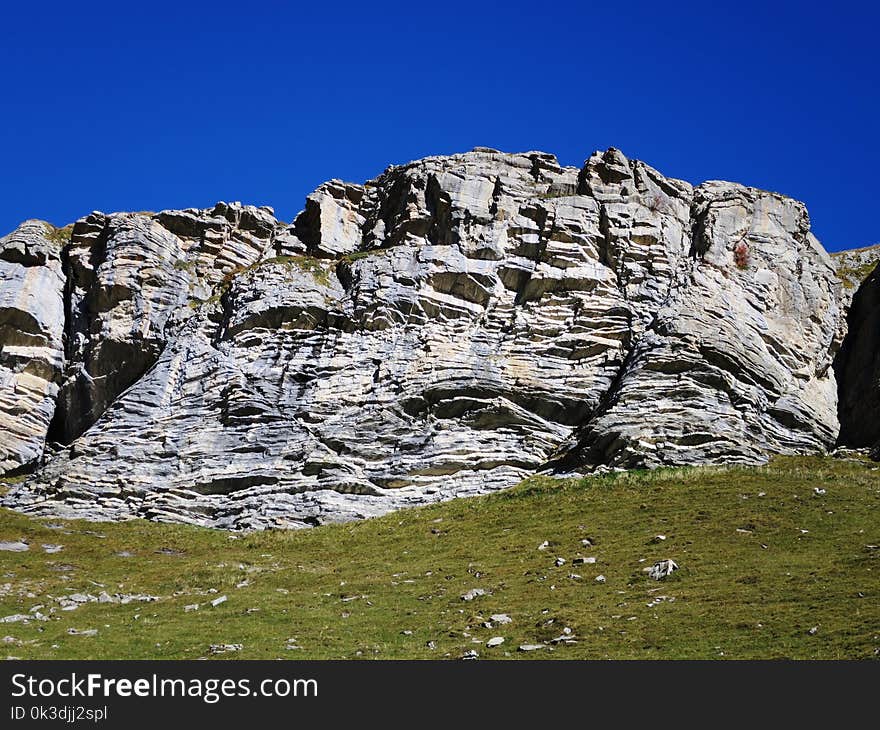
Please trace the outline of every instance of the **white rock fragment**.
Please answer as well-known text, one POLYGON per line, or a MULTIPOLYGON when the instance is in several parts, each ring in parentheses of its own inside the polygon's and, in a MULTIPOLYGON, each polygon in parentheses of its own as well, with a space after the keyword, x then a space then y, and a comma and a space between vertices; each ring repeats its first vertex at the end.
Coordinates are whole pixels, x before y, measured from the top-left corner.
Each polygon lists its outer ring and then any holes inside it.
POLYGON ((13 552, 25 552, 29 550, 29 546, 27 543, 20 541, 8 541, 6 542, 0 542, 0 551, 13 552))
POLYGON ((666 559, 664 560, 660 560, 650 567, 644 569, 648 574, 649 577, 655 580, 661 580, 671 575, 674 571, 679 569, 679 566, 672 560, 666 559))
POLYGON ((80 630, 73 628, 69 628, 66 632, 70 635, 84 636, 89 637, 95 637, 98 633, 98 629, 90 629, 80 630))
POLYGON ((230 644, 224 643, 222 644, 214 644, 210 645, 209 650, 211 654, 221 654, 240 651, 243 649, 243 645, 238 643, 230 644))
POLYGON ((460 596, 461 600, 467 601, 471 601, 478 597, 486 595, 487 593, 484 589, 480 588, 472 588, 465 593, 460 596))
POLYGON ((31 616, 24 614, 12 614, 14 615, 9 615, 0 619, 0 623, 13 623, 22 622, 27 623, 31 618, 31 616))

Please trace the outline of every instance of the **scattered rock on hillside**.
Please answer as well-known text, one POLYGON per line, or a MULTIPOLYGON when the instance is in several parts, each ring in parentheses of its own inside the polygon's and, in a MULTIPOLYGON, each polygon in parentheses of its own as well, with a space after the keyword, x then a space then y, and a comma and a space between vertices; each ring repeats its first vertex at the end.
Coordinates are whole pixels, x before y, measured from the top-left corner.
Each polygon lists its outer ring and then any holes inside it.
POLYGON ((25 552, 30 549, 28 544, 21 541, 9 541, 5 542, 0 542, 0 551, 15 552, 25 552))
POLYGON ((673 560, 665 559, 657 562, 650 567, 644 569, 648 574, 649 577, 655 580, 661 580, 669 576, 675 571, 679 569, 679 566, 673 560))
POLYGON ((471 601, 478 597, 486 595, 486 591, 481 588, 473 588, 461 595, 461 600, 466 601, 471 601))
POLYGON ((244 648, 242 644, 228 644, 224 643, 222 644, 214 644, 210 645, 209 650, 211 654, 221 654, 240 651, 244 648))
POLYGON ((535 651, 546 648, 546 644, 523 644, 518 647, 518 651, 524 652, 528 652, 535 651))

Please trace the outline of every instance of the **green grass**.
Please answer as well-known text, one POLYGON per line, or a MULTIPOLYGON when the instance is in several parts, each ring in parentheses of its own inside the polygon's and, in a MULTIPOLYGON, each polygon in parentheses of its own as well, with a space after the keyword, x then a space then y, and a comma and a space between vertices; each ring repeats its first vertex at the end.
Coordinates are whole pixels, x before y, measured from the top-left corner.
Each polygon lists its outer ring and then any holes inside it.
POLYGON ((876 245, 853 250, 855 251, 870 252, 872 256, 867 262, 857 266, 847 265, 848 256, 852 251, 844 251, 832 254, 832 258, 836 263, 836 272, 844 287, 848 289, 856 289, 863 282, 874 269, 880 261, 880 246, 876 245))
POLYGON ((47 231, 46 238, 50 240, 57 245, 62 247, 69 243, 73 232, 74 224, 72 223, 59 228, 50 223, 43 221, 47 231))
POLYGON ((375 255, 386 255, 394 246, 383 246, 351 253, 343 255, 339 260, 350 264, 356 261, 368 258, 375 255))
POLYGON ((261 260, 253 266, 262 266, 266 264, 278 264, 295 267, 301 271, 310 274, 318 284, 325 286, 329 285, 330 281, 330 269, 335 262, 332 260, 320 259, 309 256, 301 255, 295 256, 278 256, 261 260))
POLYGON ((849 289, 856 288, 864 281, 877 265, 878 261, 873 261, 856 267, 840 266, 837 270, 837 274, 844 287, 849 289))
POLYGON ((26 539, 32 548, 26 553, 0 552, 0 618, 42 605, 50 621, 0 624, 3 652, 21 658, 193 658, 210 656, 210 644, 241 644, 244 648, 223 658, 456 658, 473 648, 484 658, 873 658, 880 647, 880 551, 867 546, 880 545, 880 472, 873 463, 823 458, 777 458, 769 467, 664 470, 564 481, 536 477, 495 495, 398 512, 379 519, 292 532, 274 531, 245 535, 140 521, 112 524, 33 519, 8 511, 0 512, 0 540, 26 539), (48 613, 58 596, 102 591, 159 595, 156 603, 86 604, 76 610, 48 613), (673 558, 681 569, 661 583, 650 579, 641 570, 661 558, 673 558), (545 642, 561 634, 567 626, 578 641, 524 654, 515 650, 519 644, 545 642), (489 629, 482 626, 492 613, 508 613, 513 623, 489 629), (459 596, 477 586, 488 594, 467 603, 459 596), (63 551, 46 555, 41 543, 63 543, 63 551), (596 565, 572 565, 576 556, 596 556, 596 565), (69 635, 68 629, 98 629, 98 636, 69 635), (491 650, 481 643, 501 635, 506 643, 491 650), (229 599, 214 609, 203 604, 221 594, 229 599), (184 605, 202 603, 200 610, 185 612, 184 605), (289 638, 301 649, 287 649, 289 638))

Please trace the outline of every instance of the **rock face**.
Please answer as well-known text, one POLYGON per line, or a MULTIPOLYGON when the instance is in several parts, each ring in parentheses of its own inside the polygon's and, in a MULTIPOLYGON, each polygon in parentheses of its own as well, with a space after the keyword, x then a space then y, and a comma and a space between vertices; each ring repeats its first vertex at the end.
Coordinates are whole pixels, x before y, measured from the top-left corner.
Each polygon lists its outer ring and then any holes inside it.
POLYGON ((836 377, 847 387, 842 388, 839 406, 840 426, 839 443, 848 446, 880 450, 880 266, 877 266, 856 291, 848 315, 849 330, 835 363, 836 377))
POLYGON ((43 454, 48 428, 54 413, 65 360, 62 339, 64 323, 64 278, 61 261, 62 246, 54 239, 55 229, 39 221, 26 221, 16 231, 0 239, 0 473, 13 473, 36 462, 43 454))
POLYGON ((51 436, 66 444, 88 429, 117 397, 152 367, 165 347, 168 332, 174 332, 179 313, 193 297, 208 296, 224 277, 256 261, 273 235, 276 222, 270 213, 254 208, 220 204, 210 211, 175 211, 155 215, 93 213, 74 225, 70 246, 66 247, 67 295, 66 349, 69 366, 60 394, 51 436))
MULTIPOLYGON (((220 204, 211 210, 166 211, 155 215, 93 214, 78 222, 63 255, 64 273, 51 279, 67 313, 52 321, 67 341, 46 388, 44 428, 28 427, 38 451, 54 409, 49 437, 60 445, 33 476, 4 497, 5 504, 34 513, 114 519, 139 516, 233 528, 293 527, 380 514, 399 507, 508 487, 534 471, 762 461, 770 454, 825 450, 838 438, 837 387, 832 366, 845 326, 833 263, 811 233, 804 205, 785 197, 729 183, 707 182, 694 189, 612 149, 592 156, 581 169, 562 167, 546 153, 505 154, 480 147, 469 154, 429 158, 390 169, 364 186, 332 181, 318 188, 292 226, 277 222, 269 209, 220 204)), ((2 400, 2 419, 18 424, 21 418, 2 400)))

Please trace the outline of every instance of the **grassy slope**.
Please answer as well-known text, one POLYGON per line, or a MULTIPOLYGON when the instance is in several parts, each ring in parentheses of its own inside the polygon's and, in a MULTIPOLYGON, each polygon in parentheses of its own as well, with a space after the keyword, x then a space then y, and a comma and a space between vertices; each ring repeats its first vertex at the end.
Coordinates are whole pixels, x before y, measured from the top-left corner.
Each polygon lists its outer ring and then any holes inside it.
POLYGON ((880 262, 880 244, 832 253, 831 257, 835 261, 837 274, 846 289, 857 289, 880 262))
POLYGON ((534 478, 507 492, 396 513, 380 519, 294 532, 268 532, 241 536, 215 531, 137 521, 123 524, 64 523, 0 513, 0 541, 24 538, 32 544, 29 553, 0 552, 0 617, 55 604, 52 597, 101 591, 156 594, 161 600, 146 604, 86 604, 73 611, 56 611, 47 622, 0 624, 0 653, 25 658, 195 658, 209 655, 210 644, 243 644, 242 651, 221 655, 228 658, 455 658, 473 648, 483 657, 544 658, 872 658, 880 645, 880 551, 865 546, 880 544, 880 473, 875 465, 829 458, 785 458, 763 468, 669 470, 564 481, 534 478), (528 653, 516 652, 518 644, 545 641, 561 634, 569 626, 579 642, 528 653), (648 580, 641 568, 669 556, 682 568, 665 582, 648 580), (185 612, 183 606, 216 598, 210 588, 230 597, 223 605, 185 612), (513 623, 487 630, 480 624, 498 611, 511 615, 513 623), (465 603, 459 595, 477 586, 492 593, 465 603), (477 642, 504 635, 505 644, 491 650, 477 642), (95 637, 68 635, 68 628, 99 629, 95 637), (44 554, 40 543, 63 543, 60 554, 44 554), (596 565, 571 565, 578 555, 598 557, 596 565), (651 543, 655 534, 667 534, 665 543, 651 543), (648 607, 659 594, 673 598, 648 607), (567 558, 564 567, 554 567, 556 556, 567 558), (582 547, 583 538, 592 538, 595 547, 582 547), (552 544, 546 551, 536 547, 546 539, 552 544), (291 638, 301 649, 285 649, 291 638), (156 553, 165 547, 183 554, 156 553), (134 557, 114 555, 127 549, 134 557))

